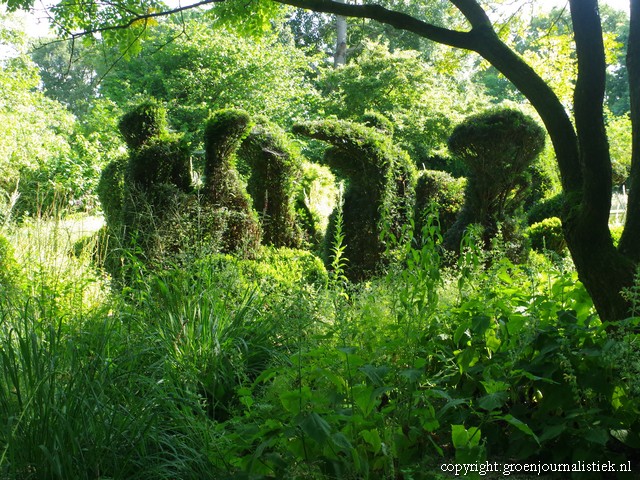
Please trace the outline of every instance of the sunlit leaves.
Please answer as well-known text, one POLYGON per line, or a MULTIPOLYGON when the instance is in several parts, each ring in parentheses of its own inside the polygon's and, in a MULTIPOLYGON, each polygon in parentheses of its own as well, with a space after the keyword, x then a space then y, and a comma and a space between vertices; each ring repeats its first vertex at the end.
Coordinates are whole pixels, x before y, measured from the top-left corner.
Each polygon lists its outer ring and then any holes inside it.
POLYGON ((231 26, 240 33, 246 35, 256 37, 266 33, 271 27, 271 22, 280 16, 286 7, 277 2, 266 0, 227 0, 216 5, 212 11, 217 22, 222 25, 231 26))

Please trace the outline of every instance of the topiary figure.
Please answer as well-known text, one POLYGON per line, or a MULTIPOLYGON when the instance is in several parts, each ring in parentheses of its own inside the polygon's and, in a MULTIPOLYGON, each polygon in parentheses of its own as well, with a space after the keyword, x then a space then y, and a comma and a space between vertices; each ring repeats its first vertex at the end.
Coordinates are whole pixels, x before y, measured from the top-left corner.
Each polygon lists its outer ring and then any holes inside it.
POLYGON ((152 185, 165 184, 175 185, 180 191, 189 192, 191 185, 190 158, 189 149, 178 135, 166 135, 149 139, 141 146, 131 151, 127 171, 128 183, 142 189, 149 189, 152 185))
POLYGON ((457 178, 443 171, 433 170, 421 170, 419 174, 416 186, 416 197, 414 223, 414 239, 420 244, 422 237, 421 233, 424 226, 425 216, 434 205, 438 212, 441 232, 446 232, 454 223, 464 203, 464 191, 467 179, 457 178))
POLYGON ((257 216, 251 205, 251 200, 247 193, 235 167, 236 152, 251 130, 252 123, 248 114, 240 110, 228 109, 218 111, 207 123, 205 129, 205 153, 204 186, 202 191, 203 203, 210 209, 217 211, 225 216, 227 226, 223 236, 224 251, 241 251, 248 253, 260 245, 260 228, 257 216))
POLYGON ((386 135, 392 138, 395 130, 393 123, 384 115, 380 113, 375 111, 369 110, 363 115, 361 119, 361 123, 366 126, 373 128, 377 130, 381 133, 386 135))
POLYGON ((296 220, 295 200, 302 172, 302 160, 283 131, 262 119, 252 130, 248 137, 243 142, 238 154, 251 168, 247 189, 253 199, 253 204, 261 220, 264 244, 273 246, 299 248, 302 242, 302 232, 296 220))
POLYGON ((163 106, 156 102, 152 101, 148 101, 139 105, 122 117, 118 125, 119 130, 123 138, 129 149, 133 150, 141 147, 150 140, 161 136, 167 133, 168 129, 166 110, 163 106))
MULTIPOLYGON (((385 230, 399 237, 403 225, 407 224, 413 208, 415 180, 415 172, 407 155, 395 147, 389 139, 376 130, 365 126, 338 120, 327 120, 296 125, 293 132, 311 138, 326 141, 332 145, 325 153, 324 161, 341 177, 347 180, 343 209, 343 228, 345 247, 344 255, 348 260, 345 274, 352 280, 363 280, 377 273, 383 264, 386 246, 381 236, 385 230)), ((330 225, 327 233, 326 250, 334 245, 334 226, 330 225)))
POLYGON ((522 203, 528 184, 526 170, 544 148, 545 138, 544 130, 532 119, 516 110, 502 109, 487 112, 469 117, 454 129, 448 143, 450 151, 464 161, 468 172, 468 181, 465 194, 465 203, 455 223, 445 235, 445 247, 457 251, 467 226, 474 223, 482 225, 485 231, 484 236, 485 245, 489 245, 491 240, 497 233, 499 224, 507 225, 508 229, 503 231, 505 243, 511 244, 518 235, 517 229, 511 218, 522 203))

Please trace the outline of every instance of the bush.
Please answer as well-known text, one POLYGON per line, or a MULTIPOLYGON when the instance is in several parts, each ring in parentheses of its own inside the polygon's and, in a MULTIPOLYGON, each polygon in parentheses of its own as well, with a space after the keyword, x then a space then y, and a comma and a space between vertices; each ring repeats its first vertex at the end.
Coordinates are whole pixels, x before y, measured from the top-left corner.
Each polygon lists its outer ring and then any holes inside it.
POLYGON ((253 199, 253 205, 260 218, 262 227, 262 239, 264 244, 279 247, 300 247, 302 242, 302 233, 296 217, 295 201, 302 174, 302 160, 283 131, 265 121, 261 121, 243 142, 238 154, 251 168, 247 189, 253 199))
MULTIPOLYGON (((382 237, 385 231, 399 239, 404 225, 408 224, 412 214, 415 197, 415 171, 407 154, 393 145, 389 139, 376 130, 354 123, 335 120, 327 120, 295 125, 294 132, 310 138, 326 141, 332 145, 325 153, 324 161, 338 176, 347 180, 343 210, 345 256, 348 260, 345 273, 351 280, 362 280, 378 273, 385 262, 384 254, 387 247, 382 237)), ((325 243, 325 255, 329 257, 329 250, 335 243, 335 226, 330 223, 325 243)))
MULTIPOLYGON (((455 223, 445 236, 445 244, 449 249, 457 251, 467 226, 474 223, 480 224, 484 229, 484 242, 487 247, 498 230, 498 225, 507 223, 515 226, 512 218, 522 206, 525 194, 530 183, 530 178, 525 172, 545 146, 545 132, 534 120, 518 111, 509 109, 488 111, 468 118, 455 128, 449 140, 449 150, 464 161, 468 169, 468 180, 465 196, 465 203, 455 223)), ((512 235, 505 236, 504 240, 508 243, 519 235, 515 227, 512 235)))
POLYGON ((531 248, 537 251, 541 252, 545 250, 553 251, 559 254, 565 254, 567 246, 562 229, 562 224, 560 219, 556 217, 550 217, 534 224, 529 227, 527 232, 531 243, 531 248))

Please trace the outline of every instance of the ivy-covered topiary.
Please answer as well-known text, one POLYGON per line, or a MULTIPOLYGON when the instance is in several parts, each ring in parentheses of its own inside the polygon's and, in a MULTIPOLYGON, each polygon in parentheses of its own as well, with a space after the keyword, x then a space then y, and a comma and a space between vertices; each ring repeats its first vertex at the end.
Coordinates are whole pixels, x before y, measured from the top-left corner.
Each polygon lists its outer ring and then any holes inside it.
POLYGON ((464 203, 464 191, 467 179, 461 178, 456 178, 443 171, 433 170, 421 170, 419 175, 416 187, 416 196, 414 226, 414 238, 419 244, 421 237, 421 232, 424 225, 425 216, 434 205, 438 213, 441 232, 446 232, 454 223, 464 203))
POLYGON ((242 110, 228 109, 217 111, 205 126, 205 155, 204 186, 202 192, 203 204, 208 209, 226 211, 227 227, 223 236, 224 250, 230 252, 240 250, 247 253, 259 246, 261 234, 258 218, 251 205, 251 200, 235 167, 236 152, 251 130, 252 123, 248 114, 242 110))
POLYGON ((302 242, 302 232, 296 219, 295 199, 302 174, 302 161, 284 132, 275 125, 271 125, 265 120, 261 120, 252 130, 248 137, 243 142, 238 154, 252 169, 248 180, 247 189, 253 199, 253 204, 261 220, 264 244, 273 246, 299 248, 302 242))
MULTIPOLYGON (((521 206, 529 183, 526 169, 543 149, 545 142, 544 130, 531 118, 516 110, 509 109, 493 110, 469 117, 455 128, 448 142, 450 151, 465 162, 468 173, 468 180, 465 196, 465 203, 455 223, 445 235, 445 244, 449 249, 457 251, 466 228, 471 224, 480 224, 484 229, 484 241, 487 246, 497 233, 499 224, 515 225, 512 218, 521 206)), ((505 243, 514 244, 513 240, 520 237, 516 227, 503 230, 505 243)))
POLYGON ((170 184, 174 185, 183 192, 189 191, 191 185, 190 156, 188 148, 177 135, 164 135, 160 137, 150 139, 142 146, 130 152, 130 157, 127 169, 128 183, 142 189, 149 189, 152 185, 165 184, 170 184))
MULTIPOLYGON (((398 238, 403 227, 411 217, 413 210, 415 179, 415 171, 408 156, 392 144, 389 138, 374 129, 354 123, 336 120, 328 120, 294 125, 294 132, 310 138, 326 141, 332 145, 325 153, 324 161, 341 177, 347 180, 343 209, 343 228, 345 248, 344 254, 348 261, 345 272, 351 280, 363 280, 377 273, 384 263, 385 243, 382 232, 392 233, 398 238)), ((326 242, 327 250, 334 244, 335 226, 329 225, 326 242)))
POLYGON ((148 101, 139 105, 122 117, 118 125, 119 130, 123 138, 129 149, 136 149, 142 146, 151 139, 159 137, 167 133, 168 129, 166 110, 163 106, 156 102, 152 101, 148 101))

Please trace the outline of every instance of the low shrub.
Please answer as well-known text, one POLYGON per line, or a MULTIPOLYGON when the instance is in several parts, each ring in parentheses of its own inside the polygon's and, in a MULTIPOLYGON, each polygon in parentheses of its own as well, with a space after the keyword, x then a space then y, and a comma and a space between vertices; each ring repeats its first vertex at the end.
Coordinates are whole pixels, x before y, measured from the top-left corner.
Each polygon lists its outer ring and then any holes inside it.
POLYGON ((552 251, 562 255, 566 254, 567 245, 563 233, 561 220, 556 217, 551 217, 535 223, 528 228, 527 233, 529 239, 531 243, 531 248, 539 252, 546 250, 552 251))
POLYGON ((555 217, 561 218, 564 204, 564 198, 563 194, 558 194, 534 205, 527 214, 527 223, 530 225, 540 222, 548 218, 555 217))

